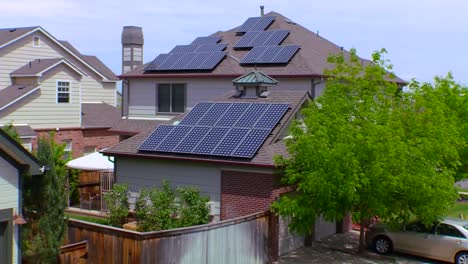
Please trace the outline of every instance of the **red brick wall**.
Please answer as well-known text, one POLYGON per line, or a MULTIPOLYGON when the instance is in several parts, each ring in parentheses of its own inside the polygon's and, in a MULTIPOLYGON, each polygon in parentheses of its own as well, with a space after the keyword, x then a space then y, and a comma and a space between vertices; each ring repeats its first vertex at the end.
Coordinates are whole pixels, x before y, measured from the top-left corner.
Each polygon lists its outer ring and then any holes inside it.
MULTIPOLYGON (((74 129, 61 129, 57 131, 55 130, 40 130, 36 131, 38 137, 47 135, 48 136, 51 131, 55 131, 55 138, 54 138, 57 143, 61 143, 65 140, 70 139, 72 140, 72 150, 73 158, 81 157, 83 155, 85 147, 90 146, 96 146, 97 150, 98 150, 115 145, 119 142, 119 136, 108 131, 108 129, 87 129, 83 130, 78 128, 74 129)), ((37 138, 33 140, 33 150, 37 149, 37 138)))

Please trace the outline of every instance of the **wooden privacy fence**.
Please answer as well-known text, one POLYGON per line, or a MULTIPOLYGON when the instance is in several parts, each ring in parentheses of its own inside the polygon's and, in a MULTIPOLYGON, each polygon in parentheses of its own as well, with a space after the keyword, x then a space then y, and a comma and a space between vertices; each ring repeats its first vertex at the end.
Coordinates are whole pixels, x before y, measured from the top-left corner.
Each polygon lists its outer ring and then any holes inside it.
POLYGON ((77 220, 69 220, 68 227, 68 233, 66 244, 71 244, 84 241, 88 242, 87 263, 148 263, 165 264, 188 263, 227 264, 248 263, 271 263, 268 251, 270 240, 270 215, 267 211, 247 216, 210 224, 162 231, 148 232, 141 233, 77 220))
POLYGON ((88 249, 87 245, 87 241, 83 241, 81 242, 64 246, 60 248, 60 253, 59 257, 60 263, 73 264, 83 264, 87 263, 87 253, 88 249))

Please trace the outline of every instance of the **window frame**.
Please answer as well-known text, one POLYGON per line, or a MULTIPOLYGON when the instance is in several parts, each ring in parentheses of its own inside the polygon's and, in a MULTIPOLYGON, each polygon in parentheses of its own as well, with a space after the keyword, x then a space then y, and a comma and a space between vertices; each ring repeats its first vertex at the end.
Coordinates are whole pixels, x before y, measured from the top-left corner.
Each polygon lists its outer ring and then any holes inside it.
POLYGON ((56 80, 56 104, 70 104, 71 102, 71 90, 72 82, 69 80, 56 80), (59 92, 59 84, 60 82, 64 83, 68 83, 68 92, 59 92), (67 93, 68 95, 68 102, 59 102, 59 93, 67 93))
POLYGON ((458 228, 453 225, 445 223, 440 223, 435 227, 434 232, 434 234, 438 236, 442 236, 456 238, 461 238, 466 239, 466 237, 458 228), (455 236, 448 234, 442 234, 438 233, 440 225, 441 226, 444 225, 451 228, 457 232, 459 233, 457 234, 459 235, 455 236))
POLYGON ((41 38, 38 36, 33 36, 32 46, 35 47, 40 47, 41 45, 41 38), (37 43, 36 45, 36 41, 37 39, 37 43))
POLYGON ((133 57, 132 55, 133 51, 132 53, 132 48, 130 47, 125 47, 123 48, 122 57, 124 62, 127 62, 132 61, 132 57, 133 57))
POLYGON ((159 82, 161 83, 156 83, 156 113, 159 114, 178 114, 185 113, 187 110, 187 83, 185 82, 159 82), (175 112, 173 109, 173 102, 172 104, 173 98, 172 99, 173 92, 173 85, 182 85, 184 86, 183 91, 184 96, 183 101, 183 111, 181 112, 175 112), (169 108, 170 108, 169 112, 161 111, 160 112, 159 105, 159 86, 162 85, 169 85, 169 108))

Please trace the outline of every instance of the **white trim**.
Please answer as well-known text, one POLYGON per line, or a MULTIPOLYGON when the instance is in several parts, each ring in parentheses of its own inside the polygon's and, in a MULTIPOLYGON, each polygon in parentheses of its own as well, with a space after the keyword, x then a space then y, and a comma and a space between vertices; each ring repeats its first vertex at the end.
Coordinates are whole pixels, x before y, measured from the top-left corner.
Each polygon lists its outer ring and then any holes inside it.
POLYGON ((41 38, 38 36, 33 36, 32 46, 35 47, 40 47, 41 45, 41 38), (35 41, 36 37, 38 40, 38 45, 35 45, 35 41))
POLYGON ((56 83, 55 89, 56 95, 56 104, 70 104, 72 103, 71 100, 72 82, 73 81, 67 80, 58 80, 57 78, 56 83), (68 92, 69 96, 68 100, 69 99, 67 103, 63 102, 58 102, 58 83, 60 82, 68 82, 69 84, 69 90, 68 92))
POLYGON ((79 74, 79 75, 83 77, 87 77, 87 75, 78 68, 64 58, 47 68, 36 74, 10 74, 10 77, 42 77, 43 74, 48 71, 54 68, 58 65, 62 63, 63 63, 79 74))
POLYGON ((41 27, 37 27, 37 28, 31 30, 31 31, 24 34, 2 45, 0 45, 0 49, 8 45, 33 33, 39 31, 41 32, 48 37, 54 42, 82 63, 101 77, 103 82, 115 82, 117 81, 110 80, 98 71, 93 67, 87 63, 77 55, 75 54, 54 37, 46 31, 41 27))
POLYGON ((79 114, 79 123, 81 127, 82 125, 82 112, 83 114, 82 105, 82 84, 80 81, 79 86, 79 100, 80 104, 79 105, 80 109, 79 114))
POLYGON ((4 110, 6 108, 22 99, 32 93, 41 88, 41 86, 39 86, 33 89, 29 92, 17 98, 6 105, 0 108, 0 111, 4 110))
POLYGON ((171 116, 165 117, 132 117, 122 118, 122 119, 139 120, 158 120, 167 121, 171 120, 175 117, 177 116, 175 115, 171 116))

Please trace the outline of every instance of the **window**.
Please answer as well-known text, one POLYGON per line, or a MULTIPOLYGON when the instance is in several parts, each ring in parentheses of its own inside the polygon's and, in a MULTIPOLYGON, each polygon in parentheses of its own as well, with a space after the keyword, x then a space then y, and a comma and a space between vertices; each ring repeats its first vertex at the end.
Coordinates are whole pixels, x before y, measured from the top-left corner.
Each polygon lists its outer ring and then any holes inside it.
POLYGON ((70 101, 70 82, 66 81, 57 81, 57 102, 60 103, 69 103, 70 101))
POLYGON ((131 48, 124 48, 123 51, 123 60, 126 61, 131 61, 131 48))
POLYGON ((427 226, 420 222, 416 222, 411 224, 410 224, 406 226, 405 230, 410 232, 425 233, 429 233, 430 231, 430 230, 427 226))
POLYGON ((131 66, 123 66, 123 73, 125 73, 131 70, 131 66))
POLYGON ((40 47, 40 37, 38 36, 34 36, 33 39, 33 46, 36 47, 40 47))
POLYGON ((70 139, 66 139, 62 141, 64 142, 62 143, 65 143, 65 146, 64 153, 65 151, 64 158, 66 160, 68 159, 71 158, 72 150, 72 140, 70 139))
POLYGON ((140 48, 133 48, 133 60, 136 61, 142 61, 142 49, 140 48))
POLYGON ((158 112, 168 112, 181 113, 185 112, 186 96, 186 84, 158 84, 157 93, 157 100, 158 112))
POLYGON ((21 144, 24 148, 30 152, 32 152, 32 143, 31 138, 22 138, 21 140, 21 144))
POLYGON ((91 154, 95 152, 96 152, 97 148, 97 146, 93 146, 95 145, 91 146, 85 146, 84 148, 83 155, 86 155, 91 154))
POLYGON ((453 226, 446 224, 442 223, 437 226, 435 234, 438 235, 454 237, 461 238, 465 238, 465 236, 457 229, 453 226))

